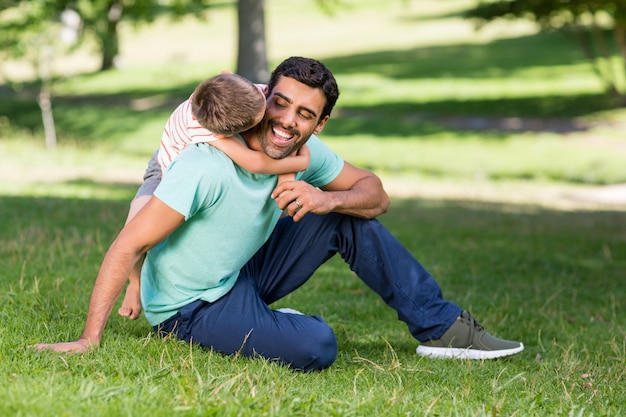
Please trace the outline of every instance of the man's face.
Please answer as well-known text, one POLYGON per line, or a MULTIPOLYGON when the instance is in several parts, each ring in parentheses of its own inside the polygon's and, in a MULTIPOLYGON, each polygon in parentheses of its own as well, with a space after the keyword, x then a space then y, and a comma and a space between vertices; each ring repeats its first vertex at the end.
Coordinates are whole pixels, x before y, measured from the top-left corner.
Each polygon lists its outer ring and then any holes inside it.
POLYGON ((291 154, 305 144, 311 135, 320 133, 329 117, 319 120, 326 101, 324 94, 320 89, 310 87, 291 78, 281 76, 267 100, 266 116, 258 126, 258 138, 263 151, 269 156, 275 159, 281 159, 291 154))

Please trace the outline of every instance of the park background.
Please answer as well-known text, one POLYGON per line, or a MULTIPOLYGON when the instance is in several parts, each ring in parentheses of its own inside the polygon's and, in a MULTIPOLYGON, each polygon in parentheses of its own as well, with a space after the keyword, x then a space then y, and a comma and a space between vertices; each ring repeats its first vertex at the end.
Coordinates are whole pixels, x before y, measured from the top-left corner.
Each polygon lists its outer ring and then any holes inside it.
POLYGON ((131 323, 112 315, 101 350, 82 356, 34 353, 28 345, 78 337, 82 328, 91 286, 104 252, 122 225, 130 201, 171 111, 203 78, 236 65, 236 9, 229 3, 211 10, 205 20, 160 18, 148 26, 121 25, 121 52, 116 69, 98 73, 99 58, 88 43, 70 56, 55 57, 52 102, 57 134, 56 149, 46 148, 31 66, 22 62, 4 62, 5 82, 0 88, 0 263, 0 386, 5 395, 0 407, 2 415, 618 415, 624 412, 626 230, 625 199, 621 184, 626 183, 626 111, 612 103, 580 51, 561 33, 540 31, 528 21, 498 21, 478 31, 461 13, 475 4, 470 0, 334 2, 329 15, 312 0, 266 1, 267 52, 271 67, 291 54, 319 58, 336 74, 341 90, 340 102, 321 137, 345 159, 379 173, 393 198, 392 209, 380 218, 438 279, 446 297, 471 310, 495 334, 524 341, 527 350, 512 359, 488 362, 446 362, 419 359, 406 328, 337 258, 330 261, 304 288, 277 304, 324 316, 338 335, 341 352, 336 364, 324 373, 298 374, 271 363, 221 356, 171 340, 156 340, 143 319, 131 323))

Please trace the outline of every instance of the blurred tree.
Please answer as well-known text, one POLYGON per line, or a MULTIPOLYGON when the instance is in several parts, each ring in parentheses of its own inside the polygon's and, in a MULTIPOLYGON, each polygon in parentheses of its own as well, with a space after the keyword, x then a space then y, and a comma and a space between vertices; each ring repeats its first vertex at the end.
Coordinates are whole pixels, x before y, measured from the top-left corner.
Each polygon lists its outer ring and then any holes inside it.
MULTIPOLYGON (((46 143, 49 148, 56 147, 56 135, 52 107, 52 62, 63 46, 70 47, 77 45, 89 35, 96 39, 101 57, 101 70, 111 69, 119 52, 119 39, 118 26, 122 19, 138 24, 152 22, 158 15, 168 15, 175 18, 191 14, 201 19, 212 4, 212 0, 0 0, 0 76, 11 85, 11 79, 3 73, 3 62, 15 60, 30 63, 34 70, 40 89, 37 99, 42 114, 46 143)), ((255 82, 268 82, 269 76, 265 36, 265 0, 238 0, 238 53, 237 72, 255 82)), ((335 4, 339 4, 340 0, 315 0, 322 10, 330 14, 335 4)))
MULTIPOLYGON (((29 35, 42 33, 42 27, 58 24, 59 16, 65 11, 74 10, 80 18, 77 27, 77 43, 90 36, 96 39, 101 57, 100 70, 107 70, 113 67, 119 52, 119 38, 118 27, 122 19, 137 25, 151 22, 158 16, 164 15, 174 18, 191 15, 200 19, 205 18, 208 8, 219 6, 214 0, 0 0, 0 51, 7 53, 11 58, 22 58, 30 47, 29 35)), ((265 82, 269 77, 265 37, 265 0, 238 0, 238 47, 237 72, 256 82, 265 82)), ((341 0, 314 0, 325 13, 331 13, 334 5, 339 4, 341 0)))
POLYGON ((119 52, 118 25, 122 17, 134 23, 151 22, 159 13, 167 13, 171 16, 178 17, 189 13, 201 16, 200 11, 206 9, 210 0, 0 0, 0 71, 6 83, 13 84, 11 78, 4 73, 3 63, 10 61, 19 61, 29 65, 33 68, 39 89, 37 101, 41 111, 46 145, 50 148, 56 148, 56 134, 52 106, 52 85, 55 78, 52 72, 53 62, 56 57, 65 52, 63 48, 72 47, 85 39, 85 34, 90 32, 96 39, 101 55, 101 70, 111 69, 119 52))
POLYGON ((42 33, 42 28, 59 24, 59 19, 62 13, 69 10, 76 12, 80 16, 76 41, 80 42, 90 36, 96 39, 101 57, 101 71, 114 67, 114 61, 119 53, 119 39, 118 26, 123 19, 134 24, 151 23, 158 15, 166 15, 175 18, 185 15, 192 15, 202 18, 203 12, 210 7, 211 0, 0 0, 0 50, 14 58, 23 58, 31 46, 30 37, 42 33))
POLYGON ((499 1, 483 1, 476 7, 466 13, 466 17, 477 21, 479 27, 499 18, 521 19, 529 19, 537 23, 544 29, 562 30, 572 35, 576 40, 587 58, 591 62, 593 70, 602 82, 606 91, 614 96, 622 106, 626 106, 626 0, 503 0, 499 1))
POLYGON ((269 75, 266 46, 265 37, 265 0, 238 0, 238 44, 237 67, 236 72, 241 75, 256 83, 266 83, 269 79, 269 75))
POLYGON ((203 12, 210 6, 211 0, 56 0, 56 10, 73 9, 81 16, 83 32, 90 33, 97 41, 101 56, 101 70, 107 70, 113 68, 115 60, 119 53, 119 37, 118 26, 123 19, 134 24, 151 23, 158 15, 168 15, 174 19, 186 15, 194 15, 200 18, 204 16, 203 12))
POLYGON ((0 51, 2 54, 2 58, 32 58, 32 55, 38 53, 37 48, 32 47, 47 42, 46 38, 49 34, 51 27, 51 21, 56 14, 53 10, 53 6, 54 2, 50 0, 34 0, 30 1, 0 0, 0 51))
MULTIPOLYGON (((236 72, 254 82, 261 83, 266 83, 269 79, 270 73, 268 68, 268 64, 265 34, 265 0, 238 0, 237 4, 238 10, 238 44, 237 67, 236 72)), ((318 6, 327 14, 331 14, 335 5, 339 4, 341 0, 315 0, 318 6)))
MULTIPOLYGON (((56 132, 52 109, 51 90, 53 80, 52 67, 52 61, 59 48, 60 39, 55 35, 59 30, 59 23, 54 21, 53 2, 49 0, 33 0, 28 2, 7 0, 0 0, 0 20, 1 24, 0 37, 0 63, 10 59, 18 59, 31 66, 34 71, 39 89, 37 96, 37 102, 41 112, 46 146, 51 149, 56 148, 56 132)), ((7 83, 11 83, 10 77, 2 74, 7 83)), ((0 71, 4 70, 4 66, 0 66, 0 71)))

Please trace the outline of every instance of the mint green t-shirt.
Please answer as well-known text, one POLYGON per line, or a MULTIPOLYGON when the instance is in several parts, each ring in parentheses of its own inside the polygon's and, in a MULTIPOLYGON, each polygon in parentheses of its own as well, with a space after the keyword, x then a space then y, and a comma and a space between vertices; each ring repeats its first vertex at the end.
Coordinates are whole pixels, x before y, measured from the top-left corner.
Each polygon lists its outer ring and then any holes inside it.
MULTIPOLYGON (((277 183, 277 175, 253 174, 242 169, 222 152, 207 144, 188 145, 169 166, 154 194, 161 201, 184 216, 186 221, 167 238, 149 251, 142 270, 141 285, 141 295, 146 317, 153 327, 173 316, 182 307, 200 298, 211 303, 223 296, 234 286, 240 270, 245 264, 267 240, 281 215, 281 211, 270 196, 277 183)), ((317 187, 324 186, 337 177, 343 167, 343 161, 316 137, 312 135, 307 144, 310 150, 310 164, 306 171, 298 174, 298 179, 304 180, 317 187)))

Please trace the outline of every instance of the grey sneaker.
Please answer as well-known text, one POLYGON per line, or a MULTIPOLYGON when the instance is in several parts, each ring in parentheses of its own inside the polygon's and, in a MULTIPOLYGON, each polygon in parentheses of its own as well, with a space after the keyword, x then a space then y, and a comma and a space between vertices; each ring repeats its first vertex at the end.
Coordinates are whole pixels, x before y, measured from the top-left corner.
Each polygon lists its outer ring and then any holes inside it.
POLYGON ((505 340, 496 338, 488 333, 473 317, 468 311, 463 311, 460 317, 455 322, 443 335, 440 339, 421 342, 416 351, 418 355, 436 358, 481 359, 492 359, 515 354, 521 352, 524 348, 523 344, 519 342, 505 340))

